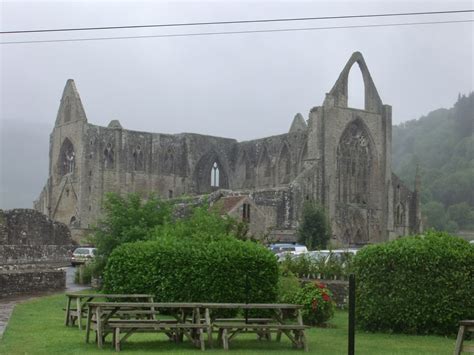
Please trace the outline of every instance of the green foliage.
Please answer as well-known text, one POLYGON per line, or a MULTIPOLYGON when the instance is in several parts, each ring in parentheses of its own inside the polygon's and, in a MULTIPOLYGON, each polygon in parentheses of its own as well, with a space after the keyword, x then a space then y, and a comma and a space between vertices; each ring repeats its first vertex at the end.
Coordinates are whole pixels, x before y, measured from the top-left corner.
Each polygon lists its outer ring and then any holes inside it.
POLYGON ((460 95, 453 108, 436 110, 417 120, 408 121, 393 127, 393 146, 392 153, 394 170, 409 186, 413 186, 415 175, 416 166, 420 165, 422 184, 421 201, 423 205, 423 210, 429 213, 426 217, 425 226, 439 230, 455 229, 456 225, 461 229, 474 229, 474 165, 474 138, 473 134, 474 110, 474 92, 466 96, 460 95), (450 206, 467 204, 471 212, 460 219, 450 215, 450 206), (433 211, 434 205, 426 205, 432 202, 440 203, 443 208, 433 211), (432 214, 436 212, 441 217, 436 219, 432 214))
POLYGON ((305 244, 309 250, 318 249, 325 249, 331 236, 331 227, 325 211, 323 207, 316 203, 307 201, 304 205, 303 209, 302 218, 298 231, 299 242, 305 244))
POLYGON ((286 272, 285 274, 280 275, 278 282, 278 303, 293 303, 295 298, 301 287, 300 282, 296 276, 290 272, 286 272))
POLYGON ((356 313, 358 325, 367 331, 388 331, 421 334, 451 334, 456 332, 459 320, 464 319, 474 319, 474 247, 463 240, 445 233, 431 231, 422 236, 405 237, 394 241, 365 247, 355 257, 355 271, 357 279, 357 304, 356 313))
POLYGON ((330 279, 347 279, 352 270, 353 258, 353 254, 349 253, 344 253, 341 258, 333 254, 324 257, 314 258, 306 254, 303 254, 296 256, 287 255, 280 263, 283 272, 288 272, 300 277, 330 279))
POLYGON ((303 305, 302 314, 304 323, 308 325, 320 325, 326 323, 334 314, 335 304, 332 298, 332 293, 323 283, 317 282, 306 283, 299 291, 294 298, 294 303, 303 305))
POLYGON ((230 236, 240 239, 246 239, 246 233, 241 228, 241 224, 234 219, 226 215, 224 216, 219 215, 215 210, 209 210, 205 207, 195 207, 190 215, 186 217, 178 219, 172 223, 157 225, 151 233, 152 239, 157 239, 171 237, 180 239, 192 237, 194 240, 207 241, 218 240, 230 236))
POLYGON ((429 226, 438 230, 443 230, 447 222, 446 218, 443 204, 439 202, 435 201, 431 201, 422 206, 422 211, 427 221, 429 226))
POLYGON ((92 241, 97 248, 97 256, 104 259, 103 264, 113 250, 118 246, 124 243, 150 239, 152 230, 157 226, 167 224, 171 218, 171 208, 169 204, 152 195, 146 200, 142 200, 138 194, 130 194, 124 197, 114 193, 109 193, 106 196, 103 206, 104 214, 93 231, 92 241))
POLYGON ((102 257, 96 257, 90 261, 77 267, 75 274, 75 283, 90 285, 92 278, 100 278, 103 271, 105 267, 105 259, 102 257))
POLYGON ((459 225, 465 226, 469 226, 470 228, 474 229, 474 209, 469 206, 466 202, 452 205, 448 208, 448 215, 450 220, 455 221, 459 225))
POLYGON ((219 240, 197 240, 190 238, 163 237, 156 241, 138 242, 125 244, 116 248, 109 258, 104 274, 104 288, 107 293, 153 293, 157 301, 172 302, 275 302, 277 297, 278 267, 275 257, 271 252, 262 246, 249 241, 241 241, 231 237, 224 237, 219 240))

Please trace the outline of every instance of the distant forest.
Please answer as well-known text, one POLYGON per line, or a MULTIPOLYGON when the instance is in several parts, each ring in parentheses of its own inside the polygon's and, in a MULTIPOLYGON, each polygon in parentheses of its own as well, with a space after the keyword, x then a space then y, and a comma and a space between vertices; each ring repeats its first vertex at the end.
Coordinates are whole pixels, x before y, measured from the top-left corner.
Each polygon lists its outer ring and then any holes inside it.
POLYGON ((413 188, 417 165, 420 169, 422 186, 422 211, 425 229, 430 228, 452 232, 463 230, 470 231, 474 230, 474 140, 473 136, 474 116, 474 92, 466 96, 461 94, 452 108, 448 109, 438 109, 419 119, 408 121, 393 127, 393 153, 392 162, 394 171, 407 185, 413 188))

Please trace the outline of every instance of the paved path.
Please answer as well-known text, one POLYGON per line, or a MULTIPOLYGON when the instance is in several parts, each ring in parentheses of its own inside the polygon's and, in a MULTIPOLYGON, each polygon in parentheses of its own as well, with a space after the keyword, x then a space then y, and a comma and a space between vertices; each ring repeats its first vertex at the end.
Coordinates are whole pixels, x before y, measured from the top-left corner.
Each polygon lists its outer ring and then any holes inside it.
MULTIPOLYGON (((57 294, 58 290, 53 292, 45 292, 26 295, 16 296, 0 299, 0 340, 2 337, 4 332, 14 308, 17 303, 24 302, 36 298, 48 295, 57 294)), ((89 288, 74 283, 74 278, 75 268, 71 267, 66 267, 66 287, 65 291, 69 291, 74 292, 89 288)))

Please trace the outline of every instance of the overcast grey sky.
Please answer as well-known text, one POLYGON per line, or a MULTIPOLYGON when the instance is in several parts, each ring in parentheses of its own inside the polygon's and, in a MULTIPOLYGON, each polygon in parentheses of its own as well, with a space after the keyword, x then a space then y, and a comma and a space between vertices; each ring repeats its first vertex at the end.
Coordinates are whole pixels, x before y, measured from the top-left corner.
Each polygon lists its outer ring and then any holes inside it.
MULTIPOLYGON (((392 105, 394 123, 416 118, 434 109, 452 106, 459 92, 466 93, 473 90, 473 23, 448 24, 308 31, 78 42, 1 45, 0 131, 2 140, 0 155, 0 207, 24 206, 38 195, 47 177, 48 134, 52 130, 63 88, 68 78, 73 78, 81 96, 89 122, 106 126, 111 119, 120 119, 123 128, 166 133, 193 132, 246 140, 287 132, 294 114, 300 111, 306 118, 310 109, 321 104, 352 52, 359 51, 363 54, 383 102, 392 105), (12 153, 18 151, 35 162, 19 169, 20 160, 12 153), (31 131, 27 142, 20 134, 22 128, 31 131), (24 193, 25 184, 34 192, 24 193), (22 182, 27 174, 30 180, 22 182)), ((130 25, 158 23, 216 21, 269 18, 329 16, 375 13, 474 9, 472 1, 187 1, 90 1, 1 1, 1 31, 48 28, 130 25)), ((42 34, 1 35, 1 41, 143 35, 258 29, 312 27, 447 20, 474 19, 471 14, 395 18, 215 26, 42 34)), ((363 93, 351 90, 361 86, 359 72, 351 71, 356 78, 351 83, 350 98, 360 103, 363 93)))

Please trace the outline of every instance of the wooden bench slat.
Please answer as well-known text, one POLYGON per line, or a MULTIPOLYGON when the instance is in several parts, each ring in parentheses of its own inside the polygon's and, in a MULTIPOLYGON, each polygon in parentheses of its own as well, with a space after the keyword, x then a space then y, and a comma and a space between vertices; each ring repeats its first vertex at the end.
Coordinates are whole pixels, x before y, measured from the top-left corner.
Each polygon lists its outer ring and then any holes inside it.
POLYGON ((294 324, 279 324, 275 323, 271 324, 257 324, 235 323, 215 323, 212 325, 216 328, 224 328, 228 329, 237 328, 248 328, 271 329, 294 330, 301 330, 308 329, 309 326, 294 324))

